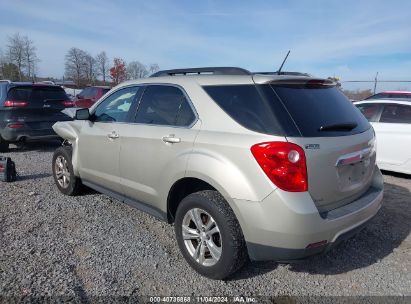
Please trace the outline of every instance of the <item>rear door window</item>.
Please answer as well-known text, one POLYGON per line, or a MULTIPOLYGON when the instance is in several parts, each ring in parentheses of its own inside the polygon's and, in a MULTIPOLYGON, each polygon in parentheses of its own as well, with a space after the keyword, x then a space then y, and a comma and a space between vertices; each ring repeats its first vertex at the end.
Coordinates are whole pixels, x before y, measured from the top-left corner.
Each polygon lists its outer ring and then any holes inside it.
POLYGON ((156 125, 183 126, 188 126, 192 124, 196 118, 196 117, 185 95, 182 90, 174 86, 158 85, 149 85, 145 91, 141 101, 136 115, 135 122, 140 123, 156 125))
POLYGON ((392 104, 385 104, 381 115, 380 122, 387 123, 402 123, 411 124, 411 106, 392 104))

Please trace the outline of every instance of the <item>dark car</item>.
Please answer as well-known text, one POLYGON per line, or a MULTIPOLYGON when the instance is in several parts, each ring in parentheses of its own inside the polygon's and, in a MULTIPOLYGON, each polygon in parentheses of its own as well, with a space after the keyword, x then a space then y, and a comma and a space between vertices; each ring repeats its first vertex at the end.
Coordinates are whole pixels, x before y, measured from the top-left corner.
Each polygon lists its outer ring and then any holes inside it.
POLYGON ((74 104, 65 93, 64 89, 59 86, 53 85, 4 81, 0 81, 0 151, 7 151, 9 143, 41 139, 58 138, 51 126, 58 121, 66 121, 71 119, 60 111, 66 108, 74 106, 74 104))
POLYGON ((104 86, 89 86, 91 87, 87 87, 80 92, 77 96, 77 100, 75 100, 75 106, 78 107, 87 108, 91 107, 94 103, 106 93, 110 90, 110 87, 104 86))

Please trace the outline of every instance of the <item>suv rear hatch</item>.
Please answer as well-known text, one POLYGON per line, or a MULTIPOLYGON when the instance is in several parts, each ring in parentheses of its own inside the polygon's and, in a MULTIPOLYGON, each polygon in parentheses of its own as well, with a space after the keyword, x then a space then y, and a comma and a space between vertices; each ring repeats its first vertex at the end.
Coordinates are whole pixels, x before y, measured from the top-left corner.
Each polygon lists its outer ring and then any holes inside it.
POLYGON ((370 186, 375 164, 374 134, 370 124, 360 112, 331 81, 299 76, 273 76, 253 75, 254 84, 224 85, 208 85, 203 87, 212 99, 234 120, 247 129, 261 133, 284 137, 287 141, 299 145, 304 151, 306 157, 308 181, 308 190, 319 211, 324 212, 337 208, 351 202, 366 192, 370 186))
POLYGON ((13 115, 9 119, 25 123, 26 126, 33 129, 50 129, 55 122, 60 121, 65 121, 69 119, 69 117, 61 112, 65 108, 73 106, 73 104, 68 97, 63 89, 57 86, 35 85, 28 85, 26 86, 19 86, 11 87, 8 92, 7 99, 9 102, 9 106, 13 111, 13 115))
POLYGON ((275 81, 270 83, 276 102, 281 102, 299 131, 299 136, 286 136, 287 140, 300 146, 304 149, 307 163, 308 183, 308 190, 320 212, 325 212, 342 206, 351 202, 359 197, 369 189, 374 171, 376 158, 375 149, 375 138, 374 133, 369 123, 363 116, 331 81, 307 78, 290 81, 275 81))

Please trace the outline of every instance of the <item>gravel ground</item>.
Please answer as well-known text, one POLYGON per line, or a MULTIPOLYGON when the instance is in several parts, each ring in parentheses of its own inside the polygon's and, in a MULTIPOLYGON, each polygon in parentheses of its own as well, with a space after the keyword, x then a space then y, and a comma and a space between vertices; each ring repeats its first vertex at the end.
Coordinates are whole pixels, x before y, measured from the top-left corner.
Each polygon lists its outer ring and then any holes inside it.
POLYGON ((126 205, 90 190, 81 196, 69 197, 60 194, 54 184, 51 172, 52 151, 57 147, 57 143, 38 143, 29 145, 22 149, 14 149, 4 155, 12 156, 21 177, 14 183, 0 183, 0 298, 31 296, 64 295, 86 302, 94 296, 115 295, 121 296, 138 295, 176 295, 215 296, 262 295, 275 296, 282 295, 305 296, 328 295, 334 296, 349 295, 375 296, 388 295, 411 296, 411 176, 384 174, 385 193, 383 208, 364 230, 325 256, 314 257, 300 264, 285 265, 272 262, 249 263, 231 279, 226 281, 213 281, 196 274, 185 262, 176 244, 173 227, 126 205))

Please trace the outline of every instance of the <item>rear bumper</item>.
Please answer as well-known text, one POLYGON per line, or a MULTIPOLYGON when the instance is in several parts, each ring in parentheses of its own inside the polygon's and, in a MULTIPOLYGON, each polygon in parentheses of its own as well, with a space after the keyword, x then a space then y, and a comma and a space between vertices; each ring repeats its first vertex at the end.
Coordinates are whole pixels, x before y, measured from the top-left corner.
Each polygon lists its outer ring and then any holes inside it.
POLYGON ((249 255, 252 260, 268 260, 287 261, 301 259, 330 250, 340 242, 350 237, 367 224, 370 219, 376 215, 381 206, 383 194, 383 179, 379 170, 376 166, 370 190, 361 197, 349 204, 334 210, 325 215, 319 213, 308 192, 300 193, 291 193, 277 189, 261 202, 254 202, 239 200, 234 200, 236 212, 246 240, 249 255), (316 248, 311 245, 320 242, 324 243, 316 248))
POLYGON ((249 255, 252 260, 260 261, 269 260, 275 260, 281 262, 291 262, 305 259, 311 256, 320 254, 325 253, 331 250, 343 241, 347 240, 363 229, 371 218, 363 223, 356 227, 355 227, 348 231, 339 235, 335 240, 331 242, 315 248, 294 249, 286 248, 280 248, 247 242, 247 246, 249 255))

